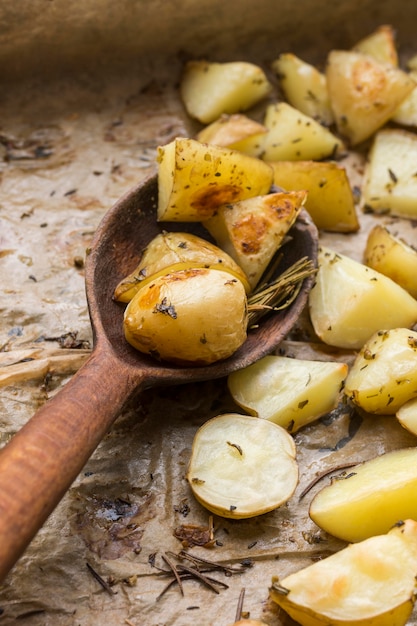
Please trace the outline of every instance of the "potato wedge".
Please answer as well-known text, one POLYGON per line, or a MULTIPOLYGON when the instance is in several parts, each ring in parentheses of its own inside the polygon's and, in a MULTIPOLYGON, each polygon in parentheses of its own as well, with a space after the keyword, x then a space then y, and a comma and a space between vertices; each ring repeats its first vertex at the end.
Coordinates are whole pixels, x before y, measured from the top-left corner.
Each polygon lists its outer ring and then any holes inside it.
POLYGON ((413 434, 417 436, 417 398, 413 398, 415 399, 410 400, 400 407, 396 413, 396 416, 401 425, 407 430, 413 434))
POLYGON ((192 139, 178 138, 168 144, 158 148, 158 206, 157 211, 158 221, 202 221, 211 217, 221 205, 251 197, 268 193, 273 182, 273 172, 271 166, 260 160, 226 148, 204 144, 192 139))
POLYGON ((247 325, 247 300, 243 283, 224 271, 199 268, 179 271, 159 276, 140 289, 126 307, 124 318, 124 331, 126 339, 131 345, 143 353, 180 365, 205 365, 226 358, 234 353, 245 342, 247 325))
POLYGON ((231 114, 247 110, 264 98, 270 93, 272 86, 262 69, 258 66, 252 63, 238 61, 221 63, 202 61, 189 61, 185 66, 180 85, 180 94, 185 107, 189 115, 205 124, 209 124, 225 113, 231 114))
POLYGON ((363 201, 365 210, 377 213, 381 213, 415 219, 417 215, 417 205, 416 201, 417 191, 416 163, 417 159, 417 135, 401 129, 385 129, 378 132, 375 137, 369 155, 363 185, 363 201))
POLYGON ((352 402, 368 412, 385 415, 396 413, 402 405, 417 396, 417 333, 406 328, 395 328, 391 330, 379 331, 368 340, 358 354, 345 382, 345 394, 352 402))
POLYGON ((274 172, 274 180, 275 184, 286 189, 300 190, 305 189, 308 193, 304 206, 309 213, 318 229, 341 233, 356 232, 359 228, 359 223, 356 211, 352 189, 345 169, 334 162, 328 161, 323 162, 307 161, 278 161, 271 162, 274 172))
POLYGON ((417 298, 417 250, 410 246, 401 239, 395 236, 383 225, 377 224, 368 234, 364 255, 364 263, 379 272, 389 277, 411 294, 415 298, 417 298))
POLYGON ((258 122, 242 114, 234 114, 232 115, 223 115, 217 120, 200 131, 196 137, 199 142, 211 144, 230 148, 242 152, 251 156, 258 157, 262 154, 264 137, 267 132, 266 127, 258 122))
POLYGON ((214 238, 220 248, 226 251, 243 270, 252 289, 257 285, 262 275, 273 257, 281 245, 287 233, 295 221, 302 208, 306 195, 306 191, 292 191, 288 192, 279 192, 248 199, 235 203, 222 206, 213 217, 203 223, 214 238))
POLYGON ((292 53, 282 53, 271 65, 273 71, 277 74, 279 81, 281 87, 289 104, 303 113, 311 117, 326 126, 330 126, 334 120, 328 93, 326 79, 325 75, 312 65, 304 61, 292 53))
POLYGON ((197 268, 222 269, 242 281, 248 294, 250 290, 250 285, 244 272, 227 253, 208 241, 190 233, 172 232, 162 232, 154 238, 143 252, 140 262, 133 272, 123 279, 117 286, 114 293, 114 299, 121 302, 128 303, 140 288, 159 276, 181 270, 197 268))
POLYGON ((328 55, 326 71, 326 76, 330 100, 335 117, 335 121, 340 134, 347 139, 350 145, 357 145, 370 137, 384 124, 389 120, 403 100, 411 93, 414 87, 414 82, 411 77, 401 70, 390 65, 378 63, 375 59, 368 55, 353 51, 333 50, 328 55))
POLYGON ((291 160, 320 160, 336 154, 343 150, 343 142, 331 132, 317 121, 284 102, 268 105, 265 113, 264 124, 269 131, 264 139, 262 158, 266 161, 291 160))
POLYGON ((413 90, 402 102, 391 117, 391 120, 396 123, 404 126, 415 127, 417 126, 417 70, 410 71, 409 76, 416 82, 416 86, 413 90))
POLYGON ((350 469, 347 478, 334 481, 319 491, 311 501, 309 512, 311 519, 321 528, 332 535, 348 542, 358 542, 372 536, 387 532, 395 523, 408 518, 417 519, 417 500, 415 496, 417 485, 417 448, 412 447, 388 452, 357 465, 350 469))
POLYGON ((269 355, 248 367, 230 374, 228 378, 228 387, 235 402, 250 414, 273 421, 292 433, 337 407, 343 382, 348 372, 348 367, 345 363, 312 361, 269 355))
POLYGON ((285 430, 269 421, 233 413, 218 416, 207 421, 197 432, 194 438, 187 475, 187 479, 195 497, 208 510, 222 517, 239 519, 257 516, 277 508, 289 500, 293 494, 298 483, 298 466, 296 460, 296 451, 293 439, 285 430))
POLYGON ((321 245, 318 256, 319 266, 315 283, 309 295, 309 311, 312 324, 317 335, 324 343, 337 347, 351 349, 360 349, 373 334, 381 329, 390 329, 398 327, 411 327, 417 320, 417 301, 407 292, 388 277, 348 257, 321 245))
POLYGON ((376 536, 346 547, 340 551, 282 579, 273 578, 269 596, 300 625, 305 626, 405 626, 413 610, 416 594, 415 572, 417 567, 417 523, 413 520, 406 520, 393 528, 386 534, 376 536))
POLYGON ((353 49, 355 51, 372 56, 375 60, 381 63, 385 63, 398 68, 399 63, 395 37, 395 31, 391 25, 380 25, 374 32, 357 42, 353 49))

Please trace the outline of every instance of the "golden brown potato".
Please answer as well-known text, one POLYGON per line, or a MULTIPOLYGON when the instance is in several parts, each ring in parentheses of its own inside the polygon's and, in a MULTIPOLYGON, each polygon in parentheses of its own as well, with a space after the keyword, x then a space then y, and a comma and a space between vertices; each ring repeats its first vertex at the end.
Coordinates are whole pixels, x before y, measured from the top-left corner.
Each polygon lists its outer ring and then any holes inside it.
POLYGON ((255 157, 259 157, 263 149, 263 140, 267 130, 265 126, 257 122, 242 114, 235 114, 233 115, 223 115, 217 120, 200 131, 197 136, 197 140, 203 143, 208 143, 233 149, 255 157))
POLYGON ((201 143, 192 139, 179 138, 158 149, 158 221, 203 221, 212 216, 221 205, 268 193, 273 182, 273 172, 271 166, 260 160, 230 149, 201 143))
POLYGON ((359 223, 356 211, 352 189, 345 169, 332 161, 317 162, 313 161, 278 161, 271 162, 274 172, 274 180, 275 184, 286 189, 304 190, 308 192, 304 206, 309 213, 318 229, 336 232, 356 232, 359 228, 359 223))
POLYGON ((386 63, 396 67, 398 66, 398 55, 395 37, 395 31, 391 25, 380 25, 374 32, 357 42, 353 49, 355 51, 372 56, 375 60, 381 63, 386 63))

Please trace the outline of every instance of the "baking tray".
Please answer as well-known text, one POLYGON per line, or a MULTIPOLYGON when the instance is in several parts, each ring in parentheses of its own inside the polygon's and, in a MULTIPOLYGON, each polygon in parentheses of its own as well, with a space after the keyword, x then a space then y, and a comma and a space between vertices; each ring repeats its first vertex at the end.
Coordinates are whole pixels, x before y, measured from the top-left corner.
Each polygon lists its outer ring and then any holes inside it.
MULTIPOLYGON (((185 113, 178 96, 178 81, 184 59, 205 57, 214 60, 251 60, 266 66, 281 52, 290 51, 321 65, 331 47, 348 47, 383 23, 396 27, 400 51, 406 56, 413 47, 417 5, 407 2, 338 1, 330 6, 327 1, 192 2, 86 0, 69 4, 60 0, 3 0, 0 6, 0 75, 2 82, 0 132, 0 398, 1 444, 5 444, 44 402, 56 393, 86 360, 91 350, 92 338, 85 297, 83 260, 93 234, 105 211, 132 186, 155 171, 156 148, 178 135, 193 135, 198 128, 185 113)), ((197 580, 185 581, 183 597, 176 585, 163 593, 170 579, 162 572, 164 555, 179 553, 192 530, 211 531, 209 514, 193 500, 184 476, 194 433, 207 418, 235 408, 223 380, 144 392, 120 417, 47 522, 0 589, 0 623, 36 626, 151 625, 229 624, 234 621, 239 595, 245 589, 244 610, 274 626, 291 623, 267 599, 272 574, 282 576, 342 547, 343 543, 323 534, 308 518, 308 503, 320 484, 300 500, 303 490, 318 473, 392 449, 415 444, 415 439, 389 417, 360 417, 343 406, 295 435, 301 484, 287 506, 253 520, 232 521, 214 517, 211 547, 195 546, 189 551, 202 558, 243 570, 230 576, 221 570, 213 574, 223 585, 216 593, 197 580)), ((305 315, 292 335, 282 344, 281 353, 293 356, 351 361, 354 355, 327 349, 316 342, 305 315)), ((360 213, 361 231, 353 236, 322 234, 322 241, 360 260, 367 232, 376 218, 360 213)), ((378 221, 389 223, 413 242, 412 224, 385 216, 378 221)), ((360 184, 364 162, 359 158, 348 166, 353 185, 360 184)), ((417 612, 408 623, 417 624, 417 612)))

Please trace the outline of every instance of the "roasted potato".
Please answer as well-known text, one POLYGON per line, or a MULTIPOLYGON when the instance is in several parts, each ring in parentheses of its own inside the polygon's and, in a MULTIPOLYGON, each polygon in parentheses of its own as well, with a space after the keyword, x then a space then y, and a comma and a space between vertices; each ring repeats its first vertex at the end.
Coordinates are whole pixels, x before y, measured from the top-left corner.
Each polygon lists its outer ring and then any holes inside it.
POLYGON ((274 578, 270 590, 270 597, 299 624, 305 626, 405 626, 413 610, 416 595, 417 547, 417 523, 413 520, 406 520, 393 527, 387 534, 376 536, 346 547, 337 553, 314 563, 281 579, 274 578))
POLYGON ((394 67, 398 67, 399 63, 395 37, 395 31, 391 25, 382 25, 373 32, 356 43, 353 48, 354 51, 371 56, 378 62, 388 64, 394 67))
POLYGON ((231 114, 247 110, 269 94, 272 87, 263 70, 255 64, 246 62, 233 62, 219 63, 203 61, 189 61, 186 65, 180 83, 180 94, 185 107, 189 115, 205 124, 211 123, 223 114, 231 114))
POLYGON ((417 398, 413 398, 415 399, 410 400, 400 407, 397 412, 396 416, 399 422, 403 427, 414 435, 417 435, 417 398))
POLYGON ((373 57, 359 52, 339 50, 332 50, 328 56, 326 71, 326 77, 330 100, 339 133, 353 146, 362 142, 370 137, 389 120, 402 102, 413 90, 415 83, 407 73, 393 66, 377 62, 373 57))
POLYGON ((343 382, 348 372, 348 366, 344 363, 303 360, 270 355, 243 369, 232 373, 228 378, 228 387, 235 402, 251 415, 270 420, 292 433, 335 408, 338 403, 343 382))
POLYGON ((211 419, 201 426, 194 437, 187 475, 187 479, 195 497, 208 510, 222 517, 238 519, 253 517, 275 509, 287 502, 294 492, 298 482, 298 469, 295 444, 292 438, 285 430, 269 421, 234 413, 221 415, 211 419))
POLYGON ((303 190, 308 192, 304 207, 309 213, 318 229, 334 232, 356 232, 359 228, 359 223, 356 211, 352 189, 345 169, 332 161, 317 162, 313 161, 278 161, 271 162, 274 172, 274 180, 275 184, 286 189, 303 190))
POLYGON ((318 492, 311 501, 309 512, 311 519, 321 528, 332 535, 348 542, 358 542, 372 536, 387 532, 395 523, 408 518, 417 519, 417 501, 415 494, 417 487, 417 447, 401 449, 385 453, 354 466, 346 474, 346 479, 342 475, 339 480, 335 480, 318 492))
POLYGON ((413 90, 402 102, 391 117, 392 121, 398 124, 409 127, 417 127, 417 71, 413 69, 409 74, 416 84, 416 86, 413 90))
POLYGON ((220 118, 204 128, 197 135, 197 140, 201 142, 230 148, 255 157, 260 157, 263 149, 263 140, 267 130, 265 126, 242 114, 235 114, 233 115, 222 115, 220 118))
POLYGON ((368 159, 363 186, 363 202, 365 210, 409 218, 417 218, 417 181, 415 165, 417 161, 417 136, 413 133, 400 129, 385 129, 380 131, 375 135, 368 159))
POLYGON ((336 347, 351 349, 360 349, 373 334, 381 329, 390 329, 398 327, 410 327, 417 322, 417 301, 408 292, 386 276, 346 256, 322 246, 319 249, 319 265, 315 284, 309 293, 309 311, 312 324, 317 335, 323 342, 336 347))
POLYGON ((178 138, 168 144, 158 148, 158 202, 157 213, 158 221, 202 221, 210 218, 221 205, 251 197, 268 193, 273 182, 273 172, 270 165, 260 160, 226 148, 202 143, 192 139, 178 138))
POLYGON ((417 332, 404 328, 395 328, 391 330, 381 330, 375 333, 365 344, 358 354, 345 382, 345 394, 352 402, 368 412, 385 415, 390 414, 395 414, 402 405, 417 396, 417 332))
POLYGON ((364 263, 379 272, 389 277, 411 294, 415 298, 417 298, 417 250, 409 245, 401 239, 393 235, 387 228, 380 224, 376 224, 368 234, 364 255, 364 263))

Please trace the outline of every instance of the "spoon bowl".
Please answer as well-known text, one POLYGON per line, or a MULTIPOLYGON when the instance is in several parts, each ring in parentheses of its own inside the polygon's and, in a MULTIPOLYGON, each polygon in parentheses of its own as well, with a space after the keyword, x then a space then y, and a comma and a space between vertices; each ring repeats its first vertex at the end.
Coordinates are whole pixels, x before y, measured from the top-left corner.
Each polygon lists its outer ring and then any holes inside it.
MULTIPOLYGON (((293 327, 305 306, 314 278, 310 277, 305 280, 297 297, 289 307, 262 318, 257 328, 249 330, 247 339, 240 349, 227 359, 207 366, 181 367, 159 362, 137 351, 125 341, 123 330, 124 307, 113 300, 114 287, 137 266, 142 249, 162 230, 186 230, 208 237, 206 231, 199 224, 161 223, 156 222, 157 178, 152 176, 129 191, 105 215, 95 234, 86 262, 86 292, 94 340, 94 346, 91 355, 85 364, 59 392, 43 406, 0 452, 0 580, 4 579, 70 486, 132 395, 152 386, 195 382, 223 377, 256 361, 274 350, 293 327)), ((307 257, 317 264, 318 231, 304 210, 291 229, 292 240, 286 245, 279 271, 283 271, 301 258, 307 257)))

